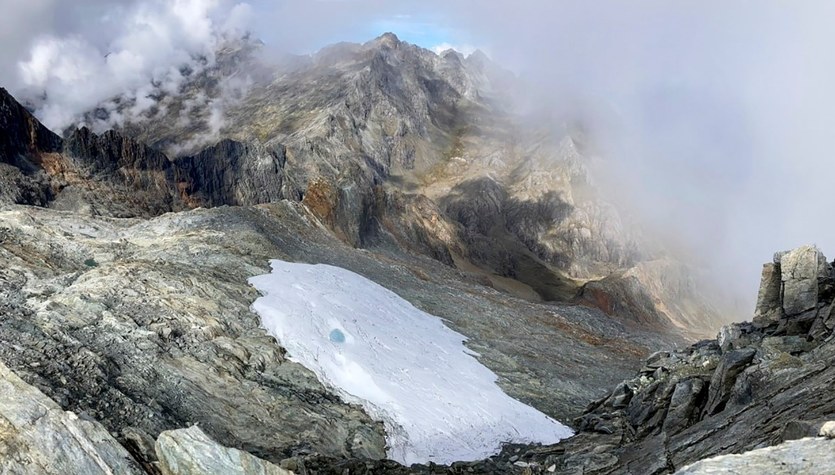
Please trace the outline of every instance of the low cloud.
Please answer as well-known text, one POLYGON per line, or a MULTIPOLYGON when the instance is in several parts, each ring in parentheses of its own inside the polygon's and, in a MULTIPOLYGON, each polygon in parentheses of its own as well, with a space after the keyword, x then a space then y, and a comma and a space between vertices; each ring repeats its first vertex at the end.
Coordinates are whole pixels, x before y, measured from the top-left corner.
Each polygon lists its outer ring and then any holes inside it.
POLYGON ((151 109, 158 105, 159 98, 177 93, 187 78, 214 66, 216 52, 220 44, 245 35, 253 11, 248 4, 213 0, 149 0, 108 7, 100 6, 97 21, 88 22, 85 28, 95 28, 97 22, 115 34, 108 38, 89 37, 83 29, 64 34, 46 33, 33 38, 29 55, 18 61, 12 91, 28 100, 35 113, 48 127, 59 130, 80 121, 83 113, 99 108, 99 119, 90 125, 100 129, 130 121, 142 120, 151 109))
POLYGON ((440 54, 448 50, 453 50, 458 52, 466 56, 468 56, 477 50, 478 48, 471 45, 466 44, 460 45, 454 45, 445 42, 431 47, 430 49, 437 54, 441 55, 440 54))

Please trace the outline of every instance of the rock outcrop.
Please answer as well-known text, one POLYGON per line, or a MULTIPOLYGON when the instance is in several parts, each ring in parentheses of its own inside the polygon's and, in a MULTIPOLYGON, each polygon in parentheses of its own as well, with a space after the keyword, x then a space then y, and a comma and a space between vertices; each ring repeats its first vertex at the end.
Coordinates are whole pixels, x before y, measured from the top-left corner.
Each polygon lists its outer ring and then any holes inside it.
POLYGON ((285 178, 286 152, 282 145, 265 146, 225 140, 197 154, 172 161, 163 153, 116 131, 108 131, 99 135, 85 127, 71 132, 65 141, 46 129, 4 90, 0 90, 0 127, 4 127, 0 147, 0 204, 7 203, 36 205, 84 214, 120 217, 153 217, 171 211, 227 205, 249 205, 273 202, 286 198, 300 200, 301 194, 285 178))
MULTIPOLYGON (((735 323, 722 328, 716 340, 706 340, 680 350, 658 352, 649 357, 636 377, 617 386, 611 393, 589 405, 584 415, 574 420, 579 434, 555 446, 523 449, 518 460, 535 465, 535 471, 563 473, 630 473, 653 474, 669 473, 705 458, 748 451, 816 434, 821 425, 835 414, 835 397, 831 397, 831 382, 835 377, 835 344, 830 316, 834 298, 832 288, 835 283, 831 266, 818 249, 808 246, 779 254, 764 269, 754 323, 735 323)), ((687 468, 681 473, 710 473, 716 467, 770 467, 782 460, 802 473, 819 473, 801 459, 827 461, 827 454, 813 452, 831 447, 828 441, 802 441, 741 456, 728 457, 687 468)), ((749 473, 784 473, 756 470, 749 473)), ((512 456, 507 452, 500 459, 512 456)))
POLYGON ((0 162, 16 166, 26 172, 34 171, 40 154, 60 153, 62 146, 61 138, 49 130, 36 119, 4 89, 0 87, 0 128, 3 132, 0 136, 0 162))
POLYGON ((242 451, 221 446, 210 438, 195 425, 189 428, 163 432, 158 438, 155 445, 156 454, 159 461, 159 469, 162 475, 213 475, 217 474, 240 475, 293 475, 293 473, 242 451))
POLYGON ((174 161, 177 191, 184 200, 188 200, 191 205, 210 207, 225 205, 250 205, 275 202, 285 198, 294 198, 294 193, 284 188, 284 167, 286 163, 286 152, 283 146, 266 147, 259 145, 250 145, 230 140, 223 140, 193 156, 180 158, 174 161))
POLYGON ((0 362, 0 472, 12 475, 62 475, 72 473, 81 473, 93 475, 109 475, 115 473, 128 475, 144 473, 125 448, 114 439, 102 425, 88 417, 82 418, 71 412, 66 412, 57 404, 37 389, 27 384, 0 362))
POLYGON ((0 143, 0 205, 4 202, 30 204, 45 206, 55 197, 48 175, 43 171, 43 164, 51 162, 60 151, 62 146, 62 139, 50 131, 36 119, 4 89, 0 87, 0 143))
POLYGON ((701 461, 683 468, 675 473, 677 475, 708 475, 728 473, 752 474, 787 475, 809 474, 830 475, 835 473, 835 441, 823 438, 809 438, 787 442, 775 446, 755 450, 741 454, 719 456, 701 461))

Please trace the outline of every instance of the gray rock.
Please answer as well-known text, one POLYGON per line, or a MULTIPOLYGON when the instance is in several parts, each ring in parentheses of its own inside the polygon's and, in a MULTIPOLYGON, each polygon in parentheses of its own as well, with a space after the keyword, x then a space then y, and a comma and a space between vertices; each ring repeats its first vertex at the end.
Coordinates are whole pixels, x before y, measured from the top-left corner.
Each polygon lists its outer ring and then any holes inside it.
POLYGON ((286 163, 286 148, 280 145, 269 147, 258 144, 248 144, 226 139, 192 156, 179 158, 173 162, 174 166, 175 181, 178 185, 178 192, 192 200, 191 206, 251 205, 279 201, 284 198, 292 198, 293 194, 285 189, 283 169, 286 163))
POLYGON ((833 330, 835 330, 835 304, 830 304, 829 307, 822 308, 819 313, 809 332, 809 336, 814 340, 823 340, 832 334, 833 330))
POLYGON ((723 326, 720 330, 717 336, 717 341, 722 351, 725 352, 729 350, 733 347, 733 343, 742 336, 742 331, 739 325, 734 323, 723 326))
POLYGON ((817 308, 819 279, 829 277, 831 270, 823 253, 813 246, 803 246, 787 253, 782 256, 780 264, 781 277, 783 288, 783 295, 782 304, 785 313, 789 318, 817 308))
POLYGON ((73 412, 66 412, 37 389, 27 384, 0 362, 0 471, 4 474, 37 475, 61 475, 74 473, 95 475, 128 474, 139 474, 144 473, 130 455, 98 422, 79 419, 73 412))
POLYGON ((210 438, 197 427, 197 425, 190 428, 162 432, 156 442, 155 447, 160 469, 163 475, 211 475, 218 474, 241 475, 293 475, 291 472, 239 450, 222 446, 210 438))
MULTIPOLYGON (((805 438, 818 436, 823 424, 819 422, 809 421, 799 421, 789 421, 784 427, 781 436, 781 441, 785 441, 796 440, 805 438)), ((824 433, 819 435, 824 436, 824 433)))
POLYGON ((816 346, 815 343, 808 341, 805 337, 797 336, 775 336, 771 337, 764 337, 760 345, 760 351, 763 357, 767 359, 774 359, 780 357, 781 354, 798 355, 809 351, 816 346))
POLYGON ((633 395, 633 391, 626 382, 625 382, 618 385, 609 398, 604 403, 605 406, 615 409, 621 409, 627 407, 633 395))
POLYGON ((773 447, 769 447, 734 455, 724 455, 703 460, 687 466, 677 471, 675 475, 707 475, 733 473, 744 474, 792 475, 811 474, 835 474, 835 441, 821 438, 807 438, 787 442, 773 447))
POLYGON ((780 264, 771 263, 767 263, 763 265, 761 280, 753 322, 760 326, 767 326, 777 323, 781 316, 782 308, 781 296, 782 284, 781 269, 780 264))
POLYGON ((711 416, 722 410, 730 397, 731 392, 737 377, 752 361, 756 353, 756 349, 751 348, 731 351, 723 354, 710 382, 709 386, 708 399, 703 415, 711 416))
POLYGON ((668 435, 673 435, 683 430, 699 420, 700 413, 707 397, 707 384, 699 377, 684 380, 676 384, 669 405, 663 425, 663 429, 668 435))

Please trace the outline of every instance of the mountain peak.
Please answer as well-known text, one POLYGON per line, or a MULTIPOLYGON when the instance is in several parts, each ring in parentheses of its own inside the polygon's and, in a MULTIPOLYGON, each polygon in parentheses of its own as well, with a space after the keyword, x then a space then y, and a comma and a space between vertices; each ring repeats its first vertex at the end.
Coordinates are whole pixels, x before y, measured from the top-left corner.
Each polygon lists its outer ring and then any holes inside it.
POLYGON ((482 63, 492 62, 489 56, 480 49, 477 49, 467 56, 467 60, 475 62, 482 63))
POLYGON ((377 45, 385 47, 393 48, 397 48, 401 42, 399 38, 393 32, 387 32, 371 41, 371 43, 377 45))

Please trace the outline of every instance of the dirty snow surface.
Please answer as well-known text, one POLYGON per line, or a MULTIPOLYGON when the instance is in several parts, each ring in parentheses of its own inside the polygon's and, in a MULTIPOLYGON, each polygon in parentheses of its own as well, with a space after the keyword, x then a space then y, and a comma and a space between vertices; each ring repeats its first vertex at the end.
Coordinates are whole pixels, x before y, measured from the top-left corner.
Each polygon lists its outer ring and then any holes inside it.
POLYGON ((497 452, 503 442, 553 443, 572 434, 570 429, 533 408, 509 397, 496 384, 496 375, 477 361, 474 354, 462 344, 466 337, 447 328, 439 318, 421 311, 391 291, 355 273, 334 266, 291 263, 272 260, 272 274, 255 277, 249 280, 263 295, 253 305, 264 326, 288 352, 291 359, 312 370, 323 383, 339 392, 347 401, 361 404, 371 416, 384 422, 388 438, 388 457, 405 464, 433 462, 440 463, 484 458, 497 452))

